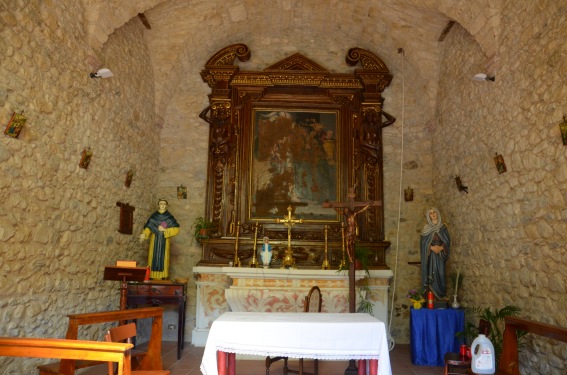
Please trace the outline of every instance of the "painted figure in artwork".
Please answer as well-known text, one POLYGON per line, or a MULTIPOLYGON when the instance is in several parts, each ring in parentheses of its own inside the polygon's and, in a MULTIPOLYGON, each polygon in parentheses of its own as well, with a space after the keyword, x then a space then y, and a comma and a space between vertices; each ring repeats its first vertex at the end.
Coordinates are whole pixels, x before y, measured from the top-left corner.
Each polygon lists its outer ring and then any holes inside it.
POLYGON ((425 289, 429 287, 437 298, 441 299, 446 297, 446 280, 445 265, 450 253, 450 237, 446 225, 442 222, 440 213, 437 208, 430 208, 426 214, 427 221, 421 233, 420 244, 422 276, 422 285, 425 289))
POLYGON ((170 259, 170 238, 176 236, 179 232, 179 224, 171 213, 167 211, 168 203, 166 199, 158 199, 158 210, 151 215, 147 221, 142 232, 139 237, 140 242, 150 238, 148 261, 150 269, 150 279, 167 279, 169 274, 168 272, 170 259))
POLYGON ((261 258, 262 262, 264 268, 268 268, 271 261, 272 255, 272 251, 271 246, 269 243, 269 239, 268 237, 264 237, 262 246, 260 254, 261 254, 261 258))

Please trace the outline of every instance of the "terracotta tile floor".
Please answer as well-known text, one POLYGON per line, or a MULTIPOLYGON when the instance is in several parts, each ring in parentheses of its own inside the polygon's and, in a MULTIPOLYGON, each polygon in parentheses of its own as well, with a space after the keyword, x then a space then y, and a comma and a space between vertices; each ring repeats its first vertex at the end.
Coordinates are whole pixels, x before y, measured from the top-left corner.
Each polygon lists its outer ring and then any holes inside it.
MULTIPOLYGON (((171 375, 199 375, 201 373, 199 368, 204 348, 200 347, 193 347, 190 343, 186 343, 181 360, 176 360, 176 342, 163 342, 163 359, 164 368, 171 370, 171 375)), ((406 344, 396 344, 394 348, 390 353, 390 358, 393 375, 438 375, 443 374, 443 367, 437 367, 415 366, 411 364, 410 357, 410 346, 406 344)), ((265 365, 263 360, 237 360, 237 375, 265 375, 265 365)), ((344 371, 348 366, 348 361, 319 361, 319 374, 324 375, 344 375, 344 371)), ((83 373, 90 375, 107 375, 107 366, 97 366, 83 373)), ((283 368, 281 363, 274 363, 270 370, 270 375, 283 375, 283 368)), ((305 360, 305 370, 310 371, 312 365, 311 361, 305 360)), ((296 363, 290 362, 289 367, 293 367, 296 363)))

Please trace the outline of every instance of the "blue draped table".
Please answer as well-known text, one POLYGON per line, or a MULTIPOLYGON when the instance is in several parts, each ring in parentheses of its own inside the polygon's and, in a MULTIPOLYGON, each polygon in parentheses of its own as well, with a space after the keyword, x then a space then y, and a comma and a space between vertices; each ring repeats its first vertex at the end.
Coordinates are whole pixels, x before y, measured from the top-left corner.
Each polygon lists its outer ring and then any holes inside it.
POLYGON ((464 330, 465 317, 463 309, 416 309, 410 308, 410 331, 411 353, 411 361, 413 365, 436 366, 444 366, 444 356, 446 352, 459 352, 462 339, 455 336, 456 333, 464 330))

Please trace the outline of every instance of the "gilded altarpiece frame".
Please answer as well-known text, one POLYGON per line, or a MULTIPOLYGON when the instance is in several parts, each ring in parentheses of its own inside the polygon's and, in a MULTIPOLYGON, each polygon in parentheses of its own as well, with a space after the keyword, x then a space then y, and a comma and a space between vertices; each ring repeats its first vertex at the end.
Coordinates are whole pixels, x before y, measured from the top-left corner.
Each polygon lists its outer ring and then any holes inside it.
MULTIPOLYGON (((225 265, 234 260, 236 238, 238 238, 238 256, 244 267, 252 257, 255 231, 259 238, 269 236, 273 251, 271 267, 279 267, 287 243, 288 229, 274 220, 285 217, 288 205, 292 207, 293 216, 304 221, 293 226, 292 235, 293 257, 298 268, 321 268, 324 250, 324 227, 328 226, 328 251, 332 269, 340 263, 342 250, 341 229, 342 217, 332 209, 321 207, 324 200, 346 202, 348 188, 354 188, 356 201, 383 201, 382 154, 382 129, 396 120, 384 111, 381 93, 389 84, 392 78, 385 64, 375 55, 363 49, 351 48, 344 59, 349 66, 363 65, 351 73, 333 73, 301 54, 297 53, 260 71, 240 71, 234 60, 248 61, 252 54, 245 44, 235 44, 222 49, 208 60, 201 75, 212 91, 209 97, 210 104, 199 116, 210 125, 206 210, 206 218, 217 224, 217 232, 210 238, 202 240, 203 253, 199 265, 225 265)), ((389 245, 384 239, 384 221, 383 206, 375 206, 366 211, 358 221, 360 243, 373 249, 374 257, 370 261, 370 269, 386 269, 385 252, 389 245)))

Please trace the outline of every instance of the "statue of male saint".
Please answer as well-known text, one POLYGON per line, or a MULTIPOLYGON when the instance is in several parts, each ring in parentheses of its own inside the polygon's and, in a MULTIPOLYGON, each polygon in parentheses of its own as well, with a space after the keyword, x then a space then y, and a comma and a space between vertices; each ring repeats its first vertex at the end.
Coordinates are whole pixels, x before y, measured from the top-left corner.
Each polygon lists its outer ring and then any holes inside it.
POLYGON ((139 237, 140 243, 146 239, 150 239, 148 260, 148 264, 150 268, 150 279, 160 279, 164 280, 168 278, 168 273, 170 257, 170 249, 169 238, 176 236, 179 232, 179 224, 171 213, 167 211, 168 203, 166 199, 158 199, 158 210, 151 215, 147 221, 142 232, 139 237))

